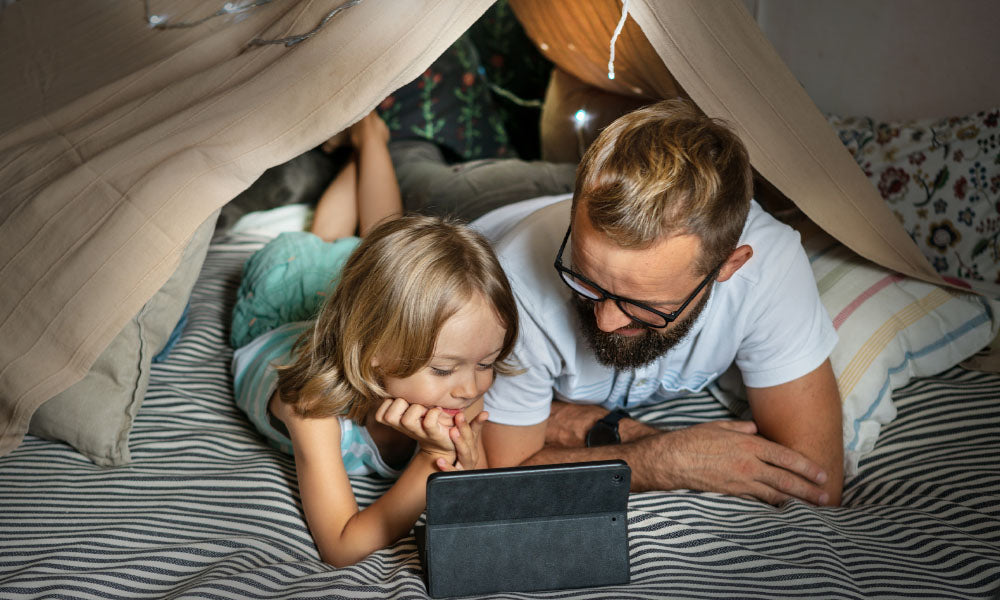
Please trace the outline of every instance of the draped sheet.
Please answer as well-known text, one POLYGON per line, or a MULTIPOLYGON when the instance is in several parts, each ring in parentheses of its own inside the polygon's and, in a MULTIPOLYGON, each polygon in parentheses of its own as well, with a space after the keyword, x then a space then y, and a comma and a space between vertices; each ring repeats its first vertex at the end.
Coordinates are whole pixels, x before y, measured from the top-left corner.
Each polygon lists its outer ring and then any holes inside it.
MULTIPOLYGON (((422 72, 489 6, 491 0, 365 0, 336 16, 310 40, 294 45, 247 46, 254 37, 277 38, 310 30, 339 2, 275 0, 243 14, 218 17, 192 28, 159 30, 148 27, 141 2, 111 3, 95 0, 19 1, 0 11, 0 297, 0 456, 18 446, 36 407, 81 378, 111 339, 170 276, 189 237, 205 218, 245 188, 266 169, 294 157, 360 118, 384 97, 422 72)), ((707 114, 731 121, 748 146, 754 166, 822 227, 863 256, 897 271, 939 283, 938 279, 737 0, 631 0, 629 11, 676 80, 707 114)), ((150 9, 175 21, 195 21, 219 7, 199 0, 149 0, 150 9)))
MULTIPOLYGON (((359 119, 383 98, 418 75, 483 13, 490 0, 366 0, 337 15, 311 39, 296 45, 247 46, 251 38, 278 38, 311 30, 332 9, 344 2, 276 0, 245 13, 216 18, 192 28, 157 30, 147 26, 142 3, 93 0, 16 1, 0 13, 0 213, 0 433, 0 456, 19 445, 35 408, 82 377, 104 347, 170 276, 186 243, 198 225, 270 167, 287 161, 359 119)), ((222 6, 197 0, 150 0, 151 10, 179 22, 199 19, 222 6)))

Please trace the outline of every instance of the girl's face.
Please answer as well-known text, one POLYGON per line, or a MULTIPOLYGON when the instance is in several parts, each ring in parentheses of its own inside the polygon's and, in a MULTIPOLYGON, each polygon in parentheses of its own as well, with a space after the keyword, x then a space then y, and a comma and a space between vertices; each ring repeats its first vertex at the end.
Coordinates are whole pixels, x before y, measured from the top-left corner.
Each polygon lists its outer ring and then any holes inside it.
POLYGON ((484 394, 493 382, 494 373, 493 364, 502 349, 506 330, 497 317, 492 307, 482 295, 477 294, 443 324, 435 343, 433 355, 429 363, 408 377, 385 377, 383 383, 390 397, 403 399, 412 404, 418 404, 429 408, 442 407, 441 425, 448 427, 454 426, 453 416, 462 411, 469 421, 482 411, 484 394))

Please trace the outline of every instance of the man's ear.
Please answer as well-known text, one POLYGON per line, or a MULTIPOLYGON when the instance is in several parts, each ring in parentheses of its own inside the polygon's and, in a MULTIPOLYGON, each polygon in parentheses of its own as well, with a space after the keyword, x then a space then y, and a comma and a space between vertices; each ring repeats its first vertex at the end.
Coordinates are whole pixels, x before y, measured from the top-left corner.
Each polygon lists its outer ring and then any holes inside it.
POLYGON ((722 283, 727 280, 747 262, 752 257, 753 253, 752 247, 746 244, 738 247, 733 251, 722 266, 715 280, 722 283))

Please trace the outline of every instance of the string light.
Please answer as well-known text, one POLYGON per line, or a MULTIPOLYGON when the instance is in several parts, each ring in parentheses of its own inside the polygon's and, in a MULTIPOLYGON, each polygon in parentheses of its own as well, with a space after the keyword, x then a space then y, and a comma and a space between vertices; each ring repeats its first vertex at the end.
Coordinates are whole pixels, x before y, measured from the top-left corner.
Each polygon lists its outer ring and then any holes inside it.
POLYGON ((146 19, 150 26, 157 29, 173 29, 194 27, 214 18, 221 16, 246 12, 256 8, 262 5, 270 3, 273 0, 258 0, 245 4, 239 1, 235 2, 227 2, 219 9, 203 18, 191 21, 175 22, 169 22, 169 17, 164 14, 150 14, 150 0, 144 0, 144 4, 146 19))
POLYGON ((304 34, 295 35, 277 39, 266 39, 256 38, 250 41, 250 46, 256 46, 272 44, 283 44, 287 47, 294 45, 311 37, 324 27, 334 16, 342 11, 353 7, 361 3, 364 0, 348 0, 348 1, 330 11, 320 22, 314 29, 304 34))
POLYGON ((608 66, 608 79, 612 80, 615 79, 614 67, 615 51, 615 44, 623 28, 628 15, 628 10, 629 0, 623 0, 621 17, 615 29, 610 42, 610 56, 608 66))
POLYGON ((583 134, 583 130, 590 117, 586 110, 582 108, 576 111, 573 116, 574 122, 574 127, 578 143, 578 148, 579 154, 581 158, 585 151, 585 146, 583 134))
MULTIPOLYGON (((174 29, 195 27, 209 20, 220 16, 241 14, 269 3, 274 0, 254 0, 249 3, 245 0, 229 1, 213 13, 197 20, 177 22, 171 22, 167 14, 151 14, 150 7, 150 0, 144 0, 146 20, 150 27, 158 29, 174 29)), ((248 44, 252 46, 258 46, 272 44, 283 44, 287 47, 294 45, 311 37, 319 31, 336 15, 342 11, 360 4, 364 0, 348 0, 339 6, 329 11, 316 27, 306 33, 275 39, 254 38, 248 44)))
POLYGON ((541 108, 544 103, 540 100, 526 100, 521 98, 509 91, 490 81, 483 66, 478 66, 477 71, 481 78, 493 92, 522 107, 541 108))
POLYGON ((496 84, 490 80, 480 58, 478 50, 472 43, 466 44, 467 48, 471 55, 472 63, 478 65, 476 70, 479 77, 493 92, 519 106, 534 108, 541 108, 544 102, 536 99, 528 100, 523 99, 506 89, 496 84))

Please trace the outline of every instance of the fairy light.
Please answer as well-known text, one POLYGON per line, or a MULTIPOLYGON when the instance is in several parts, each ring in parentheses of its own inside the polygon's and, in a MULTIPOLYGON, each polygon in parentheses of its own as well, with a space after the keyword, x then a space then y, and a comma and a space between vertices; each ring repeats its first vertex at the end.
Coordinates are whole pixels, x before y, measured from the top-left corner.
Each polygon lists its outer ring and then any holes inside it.
POLYGON ((589 120, 591 116, 582 108, 576 111, 573 116, 574 123, 574 127, 578 143, 578 148, 581 158, 585 151, 585 147, 583 133, 584 128, 589 120))
POLYGON ((615 79, 614 67, 615 51, 615 44, 623 28, 628 15, 628 10, 629 0, 623 0, 621 17, 615 29, 610 42, 610 56, 608 66, 608 79, 611 80, 615 79))
POLYGON ((341 5, 331 10, 327 14, 314 29, 306 33, 275 39, 266 39, 256 38, 250 41, 248 45, 255 46, 273 44, 282 44, 289 47, 310 38, 323 28, 331 19, 342 11, 353 7, 361 3, 364 0, 349 0, 341 5))
POLYGON ((193 21, 171 22, 169 16, 165 14, 150 14, 150 0, 144 0, 146 19, 150 26, 159 29, 174 29, 194 27, 214 18, 221 16, 237 14, 246 12, 271 2, 273 0, 242 0, 226 2, 223 6, 214 12, 202 18, 193 21))
MULTIPOLYGON (((151 14, 150 5, 150 0, 144 0, 146 20, 150 27, 158 29, 175 29, 195 27, 209 20, 220 16, 233 15, 239 15, 269 3, 274 0, 231 0, 222 5, 218 10, 202 18, 190 21, 171 22, 168 14, 151 14)), ((255 46, 271 44, 282 44, 286 46, 291 46, 312 37, 319 31, 335 16, 342 11, 360 4, 364 0, 348 0, 329 11, 316 27, 306 33, 275 39, 267 39, 255 38, 250 41, 248 45, 255 46)), ((237 22, 241 16, 236 17, 237 22)))

